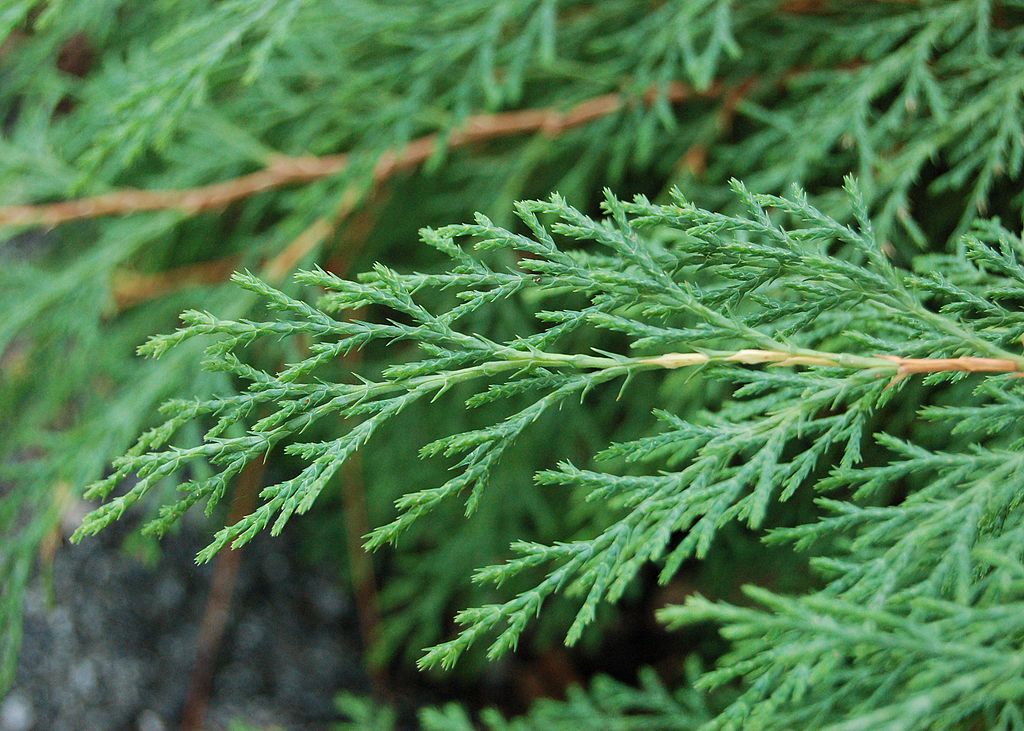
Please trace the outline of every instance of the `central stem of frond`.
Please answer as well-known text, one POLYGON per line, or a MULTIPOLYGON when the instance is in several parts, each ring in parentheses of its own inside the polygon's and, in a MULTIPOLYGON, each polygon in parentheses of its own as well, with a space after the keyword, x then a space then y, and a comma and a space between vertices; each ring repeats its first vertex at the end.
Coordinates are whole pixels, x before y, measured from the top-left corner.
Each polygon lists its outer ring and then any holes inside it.
POLYGON ((713 363, 767 364, 773 366, 817 366, 856 369, 876 369, 892 373, 899 379, 910 375, 943 372, 1011 373, 1024 371, 1024 360, 963 356, 955 358, 911 358, 889 355, 863 356, 812 351, 800 351, 790 352, 773 350, 744 349, 731 352, 712 352, 670 353, 637 361, 654 367, 670 369, 713 363))

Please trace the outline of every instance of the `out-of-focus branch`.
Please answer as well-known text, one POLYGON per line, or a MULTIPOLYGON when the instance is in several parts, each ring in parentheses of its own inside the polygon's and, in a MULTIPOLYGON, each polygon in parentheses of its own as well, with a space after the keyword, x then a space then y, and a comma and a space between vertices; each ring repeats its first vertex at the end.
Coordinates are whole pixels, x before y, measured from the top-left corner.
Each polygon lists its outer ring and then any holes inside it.
MULTIPOLYGON (((60 203, 0 208, 0 225, 58 224, 79 219, 176 208, 190 213, 216 209, 265 190, 327 177, 342 171, 349 162, 347 153, 325 157, 279 158, 267 169, 229 181, 181 191, 147 191, 131 190, 60 203)), ((552 137, 620 110, 629 102, 622 94, 606 94, 580 103, 565 111, 543 108, 473 116, 446 141, 451 148, 535 131, 552 137)), ((116 308, 120 311, 188 286, 221 282, 238 266, 238 258, 233 256, 152 274, 121 273, 112 284, 116 308)), ((330 235, 359 206, 360 192, 354 188, 345 191, 334 215, 317 219, 277 255, 266 261, 260 273, 271 282, 282 281, 305 255, 330 235)), ((414 168, 433 156, 441 141, 436 133, 415 139, 399 151, 384 153, 375 165, 373 185, 378 187, 394 174, 414 168)), ((681 82, 674 82, 663 92, 668 100, 677 104, 691 98, 726 97, 730 110, 757 81, 752 78, 728 90, 719 82, 700 92, 681 82)), ((658 90, 652 88, 644 96, 644 102, 650 104, 658 97, 658 90)))
MULTIPOLYGON (((241 556, 239 551, 226 551, 219 554, 215 563, 209 593, 203 615, 200 621, 197 640, 197 655, 189 680, 189 688, 183 709, 180 727, 181 731, 202 731, 206 726, 205 720, 218 658, 231 612, 232 601, 237 580, 241 556)), ((229 520, 238 520, 250 513, 255 509, 265 466, 264 462, 253 462, 241 473, 229 515, 229 520)))
MULTIPOLYGON (((182 190, 123 190, 91 197, 54 203, 0 207, 0 226, 57 225, 76 220, 157 210, 179 210, 191 214, 223 208, 231 203, 262 192, 290 185, 320 180, 342 172, 351 162, 347 153, 325 156, 275 157, 266 168, 250 174, 218 183, 182 190)), ((398 172, 414 168, 431 157, 442 143, 454 148, 503 137, 539 132, 553 137, 620 110, 629 103, 629 98, 620 93, 610 93, 584 101, 565 111, 550 108, 530 109, 470 116, 461 128, 450 134, 444 143, 440 134, 431 134, 415 139, 399 150, 386 152, 379 158, 374 170, 374 182, 379 183, 398 172)), ((692 98, 708 98, 722 95, 724 87, 720 82, 701 92, 682 82, 672 82, 663 92, 670 102, 679 103, 692 98)), ((644 97, 645 103, 652 103, 658 96, 658 90, 651 89, 644 97)))
POLYGON ((240 261, 238 256, 229 256, 220 259, 183 266, 168 270, 154 273, 144 273, 125 271, 116 272, 111 287, 117 311, 128 309, 143 302, 165 295, 186 287, 204 284, 213 284, 225 281, 236 268, 240 261))

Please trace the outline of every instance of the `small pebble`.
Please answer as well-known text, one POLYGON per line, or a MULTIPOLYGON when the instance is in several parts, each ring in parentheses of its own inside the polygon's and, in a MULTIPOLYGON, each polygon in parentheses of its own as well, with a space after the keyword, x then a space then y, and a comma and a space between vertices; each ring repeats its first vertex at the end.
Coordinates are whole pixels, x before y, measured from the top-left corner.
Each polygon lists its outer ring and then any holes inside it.
POLYGON ((166 731, 166 725, 160 715, 151 709, 147 709, 141 712, 137 720, 137 731, 166 731))
POLYGON ((5 731, 27 731, 32 728, 35 718, 33 707, 29 700, 19 692, 15 691, 10 693, 0 706, 0 730, 5 731))
POLYGON ((96 690, 98 686, 98 679, 95 664, 90 660, 85 660, 75 664, 71 671, 71 684, 79 691, 81 695, 88 696, 92 695, 96 690))

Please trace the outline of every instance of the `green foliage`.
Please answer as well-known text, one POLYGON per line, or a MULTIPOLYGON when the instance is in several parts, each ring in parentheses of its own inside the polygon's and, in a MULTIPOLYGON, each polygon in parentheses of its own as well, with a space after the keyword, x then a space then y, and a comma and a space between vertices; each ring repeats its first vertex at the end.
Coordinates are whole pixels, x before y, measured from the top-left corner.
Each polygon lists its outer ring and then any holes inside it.
MULTIPOLYGON (((463 707, 454 703, 422 709, 417 713, 419 726, 426 731, 471 731, 480 728, 490 731, 558 731, 585 728, 600 728, 612 731, 640 731, 651 729, 666 731, 688 731, 699 728, 711 718, 711 713, 700 694, 689 688, 670 693, 651 668, 641 668, 637 685, 624 684, 606 676, 597 676, 588 688, 570 687, 565 700, 541 699, 525 715, 509 719, 494 708, 485 709, 480 715, 481 724, 477 726, 463 707)), ((337 700, 338 710, 350 720, 334 725, 335 731, 393 731, 397 728, 395 709, 358 696, 342 695, 337 700)), ((696 672, 696 667, 691 665, 690 672, 696 672)))
MULTIPOLYGON (((606 220, 593 220, 560 200, 523 202, 516 209, 529 235, 513 233, 480 216, 476 224, 424 231, 423 240, 451 257, 454 266, 438 274, 401 274, 380 266, 353 283, 319 270, 299 274, 299 282, 326 290, 316 308, 268 287, 250 275, 238 275, 235 282, 261 295, 279 316, 267 321, 228 321, 206 313, 186 313, 186 328, 148 341, 142 352, 158 356, 196 336, 220 335, 207 349, 206 367, 251 382, 248 389, 231 398, 169 404, 169 421, 145 435, 113 473, 86 494, 105 496, 127 475, 138 474, 136 484, 85 519, 78 536, 102 530, 162 479, 203 457, 222 469, 204 480, 181 483, 185 496, 149 525, 159 533, 197 501, 217 502, 230 477, 315 421, 335 414, 357 422, 351 430, 327 442, 291 443, 286 449, 308 464, 297 476, 263 490, 263 503, 253 514, 219 532, 200 560, 229 545, 242 546, 268 525, 278 533, 293 514, 307 512, 344 460, 413 403, 456 391, 469 408, 511 400, 508 416, 490 425, 440 438, 421 449, 423 456, 456 458, 455 475, 438 487, 424 487, 397 500, 398 517, 368 535, 369 548, 393 542, 444 500, 465 495, 467 516, 475 511, 494 466, 525 429, 559 404, 621 380, 620 398, 644 371, 688 366, 735 384, 731 400, 691 422, 662 411, 663 430, 605 451, 630 462, 670 461, 658 474, 612 474, 567 464, 538 474, 539 484, 568 486, 605 505, 610 522, 592 537, 551 544, 514 542, 512 560, 477 572, 475 581, 498 585, 548 567, 539 583, 508 600, 459 613, 459 637, 428 650, 420 664, 450 667, 474 642, 494 634, 489 657, 514 649, 525 627, 559 591, 583 600, 565 640, 575 644, 603 601, 617 601, 645 562, 661 562, 661 581, 671 581, 686 558, 706 556, 720 527, 735 519, 759 529, 772 505, 812 482, 827 457, 837 466, 820 489, 852 491, 857 499, 869 499, 896 482, 937 472, 939 477, 897 505, 873 508, 834 499, 822 503, 837 516, 771 534, 772 541, 795 537, 803 548, 816 538, 855 532, 850 558, 829 557, 827 567, 841 576, 825 593, 832 607, 840 596, 859 617, 865 606, 924 599, 973 604, 977 578, 996 568, 972 559, 985 537, 1004 542, 1020 496, 1018 454, 1003 448, 939 454, 884 436, 882 444, 906 459, 886 466, 859 469, 861 441, 878 409, 897 396, 903 382, 898 363, 876 353, 926 359, 974 354, 1024 363, 1012 350, 1024 332, 1024 315, 1005 305, 1024 283, 1020 239, 990 226, 963 243, 968 258, 957 260, 962 286, 939 270, 923 276, 893 268, 878 245, 853 184, 850 205, 861 220, 856 229, 821 214, 799 192, 788 198, 751 194, 737 184, 743 215, 714 214, 677 198, 671 205, 605 199, 606 220), (413 342, 420 352, 386 368, 380 380, 334 383, 317 376, 321 367, 376 341, 413 342), (537 303, 538 330, 500 342, 458 326, 487 307, 504 307, 512 296, 537 303), (261 337, 309 336, 308 357, 274 374, 245 365, 233 352, 261 337), (557 345, 588 326, 624 335, 633 354, 562 352, 557 345), (182 424, 201 416, 213 420, 202 445, 163 448, 182 424), (237 421, 267 405, 271 411, 236 438, 221 436, 237 421), (487 254, 509 250, 521 252, 516 268, 501 270, 487 263, 487 254), (378 320, 335 319, 332 314, 373 307, 390 314, 378 320), (459 289, 444 307, 425 307, 435 290, 459 289), (599 248, 565 249, 555 238, 593 243, 599 248), (764 362, 798 369, 783 372, 746 367, 764 362), (458 244, 475 240, 476 257, 458 244)), ((734 709, 780 702, 779 679, 792 678, 794 698, 811 699, 804 686, 819 668, 802 666, 795 647, 778 648, 769 633, 754 632, 757 649, 707 678, 764 677, 734 709), (774 658, 781 651, 795 667, 774 658)), ((996 392, 1007 415, 990 429, 1002 441, 1019 400, 1012 379, 979 388, 981 405, 996 392)), ((959 419, 962 430, 976 425, 985 406, 926 408, 925 417, 959 419)), ((825 710, 801 706, 791 722, 822 724, 841 689, 821 690, 825 710)), ((688 618, 718 617, 703 601, 694 601, 688 618)), ((720 610, 731 628, 752 610, 720 610)), ((933 388, 964 375, 946 372, 930 376, 933 388)), ((874 682, 895 682, 880 671, 894 661, 883 655, 874 682)), ((921 665, 911 657, 905 666, 915 678, 921 665)), ((990 709, 972 706, 956 718, 990 709)), ((678 624, 678 609, 665 614, 678 624)), ((816 631, 806 642, 817 649, 816 631)))
MULTIPOLYGON (((557 637, 595 652, 627 593, 647 590, 646 567, 690 598, 659 613, 670 628, 715 621, 729 645, 714 667, 671 693, 649 672, 636 689, 605 679, 511 721, 491 711, 479 718, 486 728, 1023 728, 1019 610, 1024 393, 1014 371, 1024 370, 1024 247, 1019 236, 1024 166, 1024 2, 980 0, 851 3, 703 0, 664 3, 545 0, 371 3, 354 0, 12 3, 0 11, 0 198, 8 205, 136 189, 190 189, 272 166, 282 156, 349 154, 349 164, 318 181, 255 194, 219 213, 170 210, 69 223, 44 235, 12 227, 0 253, 0 531, 0 684, 8 685, 18 643, 21 598, 39 547, 76 496, 103 500, 76 531, 76 541, 134 512, 160 537, 201 508, 217 524, 236 479, 250 463, 269 464, 257 510, 216 532, 200 561, 268 534, 332 520, 346 461, 369 443, 361 466, 372 530, 365 539, 384 575, 381 659, 411 652, 424 668, 463 666, 557 637), (611 93, 622 99, 569 128, 543 127, 452 149, 448 144, 473 114, 520 109, 573 110, 611 93), (118 282, 206 267, 225 256, 239 268, 232 284, 211 282, 124 304, 118 282), (724 568, 737 537, 763 539, 785 559, 776 576, 751 577, 735 565, 702 585, 697 564, 724 568), (426 133, 439 141, 424 170, 384 180, 377 167, 384 156, 426 133), (283 282, 277 257, 314 224, 351 204, 360 214, 303 252, 283 282), (755 579, 746 599, 720 588, 755 579)), ((453 704, 421 713, 424 728, 472 728, 476 716, 453 704)), ((352 698, 341 709, 360 727, 391 728, 396 715, 352 698)))

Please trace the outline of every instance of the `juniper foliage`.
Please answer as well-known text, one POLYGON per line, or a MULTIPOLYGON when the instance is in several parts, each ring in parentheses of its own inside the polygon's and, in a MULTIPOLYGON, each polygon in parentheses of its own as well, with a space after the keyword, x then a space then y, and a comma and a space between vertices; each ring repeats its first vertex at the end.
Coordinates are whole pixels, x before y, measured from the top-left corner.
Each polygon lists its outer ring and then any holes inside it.
MULTIPOLYGON (((654 5, 543 0, 373 3, 333 0, 104 3, 14 2, 0 12, 0 100, 8 114, 0 144, 0 187, 5 203, 35 203, 138 189, 183 191, 310 156, 349 153, 344 163, 295 187, 267 186, 235 199, 225 216, 190 201, 120 218, 80 217, 39 238, 18 206, 0 210, 11 235, 0 256, 2 464, 0 621, 5 685, 17 650, 21 599, 37 553, 77 494, 103 501, 75 532, 76 541, 134 512, 145 516, 144 534, 160 538, 200 507, 215 519, 248 464, 271 464, 256 511, 218 530, 199 560, 290 526, 337 497, 343 465, 364 447, 371 530, 365 546, 389 558, 379 659, 412 651, 423 668, 456 668, 557 637, 600 647, 601 629, 653 564, 661 583, 677 588, 742 543, 762 539, 783 565, 753 578, 731 565, 720 592, 713 581, 658 616, 672 629, 717 622, 729 648, 714 667, 670 694, 649 674, 635 690, 603 682, 521 719, 482 718, 493 729, 596 725, 667 728, 1024 728, 1019 650, 1021 392, 1024 280, 1021 210, 1024 3, 1008 0, 843 3, 705 0, 654 5), (499 133, 473 115, 517 109, 547 110, 535 126, 499 133), (432 134, 423 172, 397 176, 388 165, 432 134), (131 350, 187 307, 181 328, 131 350), (237 268, 231 285, 208 273, 237 268), (484 135, 466 149, 465 127, 484 135), (737 598, 732 584, 759 583, 737 598)), ((424 727, 469 727, 468 712, 453 706, 423 713, 424 727)), ((387 726, 353 701, 346 712, 387 726)))
MULTIPOLYGON (((278 317, 262 321, 226 320, 204 312, 186 312, 184 329, 151 339, 141 351, 156 356, 198 336, 216 336, 206 350, 206 367, 251 384, 233 397, 168 403, 166 423, 147 433, 87 495, 104 498, 129 474, 139 481, 88 516, 75 537, 92 534, 119 517, 159 482, 203 458, 216 467, 208 478, 180 482, 183 497, 146 526, 159 534, 195 503, 217 504, 231 478, 284 441, 306 465, 297 475, 264 489, 258 510, 221 530, 198 558, 206 561, 225 546, 241 547, 267 526, 278 534, 293 515, 307 512, 344 461, 416 401, 454 398, 470 407, 509 401, 504 419, 423 445, 422 456, 453 459, 451 479, 404 495, 396 503, 397 517, 368 535, 369 549, 398 541, 407 529, 446 500, 462 497, 470 520, 499 461, 524 430, 569 399, 597 397, 609 388, 628 399, 630 381, 687 368, 691 377, 723 380, 732 394, 718 409, 688 420, 660 411, 661 430, 605 450, 604 457, 664 466, 657 472, 588 470, 567 462, 536 475, 540 486, 567 486, 604 505, 608 523, 585 537, 549 544, 514 542, 509 561, 477 571, 474 581, 499 585, 523 574, 539 577, 535 584, 503 601, 458 613, 459 635, 426 651, 420 665, 451 667, 470 646, 487 638, 492 659, 514 649, 529 622, 556 593, 576 597, 579 608, 564 640, 575 644, 604 601, 617 601, 646 562, 659 563, 661 582, 671 581, 687 558, 706 556, 722 526, 734 520, 761 529, 771 504, 811 487, 854 497, 821 501, 832 517, 769 534, 807 547, 815 538, 852 534, 850 547, 822 562, 837 579, 818 595, 785 600, 754 592, 781 616, 693 600, 662 615, 674 624, 710 618, 725 622, 727 636, 750 637, 705 684, 745 677, 757 681, 717 722, 783 718, 783 724, 816 725, 834 718, 841 698, 852 695, 848 714, 905 724, 910 708, 923 729, 983 713, 1008 719, 1015 663, 998 672, 983 651, 989 642, 1012 642, 1012 627, 977 621, 980 637, 965 645, 985 674, 973 679, 967 669, 923 693, 935 711, 925 717, 913 691, 923 660, 909 650, 903 689, 885 652, 853 668, 864 688, 837 671, 836 650, 852 653, 873 634, 880 649, 905 630, 900 620, 967 622, 964 613, 991 590, 1001 603, 1013 580, 1006 562, 1021 492, 1012 413, 1021 402, 1013 376, 990 378, 977 387, 978 405, 924 409, 923 418, 959 420, 959 430, 981 427, 992 441, 962 452, 935 452, 879 434, 895 459, 885 466, 861 468, 862 442, 880 410, 900 395, 911 363, 971 354, 1019 371, 1024 315, 1006 304, 1024 292, 1021 240, 991 224, 962 243, 967 256, 923 275, 894 268, 879 246, 857 190, 848 182, 856 224, 842 224, 818 211, 799 191, 788 197, 752 194, 735 183, 744 214, 716 214, 694 206, 676 192, 673 203, 623 202, 607 193, 604 219, 589 218, 559 198, 519 203, 516 210, 529 234, 513 233, 480 216, 476 223, 423 231, 423 241, 450 256, 453 266, 441 272, 400 274, 381 265, 352 282, 318 269, 298 274, 298 282, 325 291, 316 307, 241 273, 235 283, 262 296, 278 317), (375 378, 336 383, 317 377, 321 367, 375 341, 416 346, 375 378), (462 327, 463 320, 515 297, 533 303, 540 328, 500 342, 462 327), (309 337, 308 357, 273 373, 246 365, 235 352, 259 338, 302 335, 309 337), (572 352, 558 346, 583 327, 623 335, 628 352, 572 352), (803 616, 816 610, 876 626, 836 638, 821 661, 819 625, 803 616), (300 434, 318 419, 340 416, 356 425, 327 442, 300 442, 300 434), (895 505, 871 506, 872 497, 902 480, 936 477, 895 505), (212 423, 201 444, 186 448, 171 445, 176 429, 198 418, 212 423), (514 269, 488 264, 491 252, 520 252, 514 269), (261 408, 268 412, 236 437, 224 432, 261 408), (344 313, 370 307, 388 314, 378 319, 345 318, 344 313), (834 673, 835 688, 810 681, 826 668, 834 673), (436 292, 456 288, 457 296, 428 307, 436 292), (991 400, 1001 412, 997 423, 983 417, 991 400), (791 697, 798 708, 786 717, 777 709, 791 697), (883 690, 895 708, 877 707, 883 690), (965 689, 979 693, 963 708, 965 689)), ((931 389, 949 388, 966 374, 952 369, 929 375, 931 389)), ((937 672, 947 672, 954 657, 934 657, 937 672)))
MULTIPOLYGON (((691 731, 710 719, 712 714, 703 697, 690 687, 670 692, 651 668, 642 668, 636 685, 626 685, 607 676, 597 676, 588 688, 572 687, 564 701, 541 699, 527 713, 510 719, 493 708, 484 709, 478 725, 464 707, 454 703, 419 709, 417 720, 424 731, 471 731, 480 728, 490 731, 559 731, 584 727, 610 728, 619 731, 638 731, 657 728, 667 731, 691 731)), ((393 731, 399 726, 395 708, 353 695, 341 695, 336 700, 337 709, 348 719, 333 726, 334 731, 393 731)), ((698 668, 691 662, 689 670, 695 672, 698 668)))

